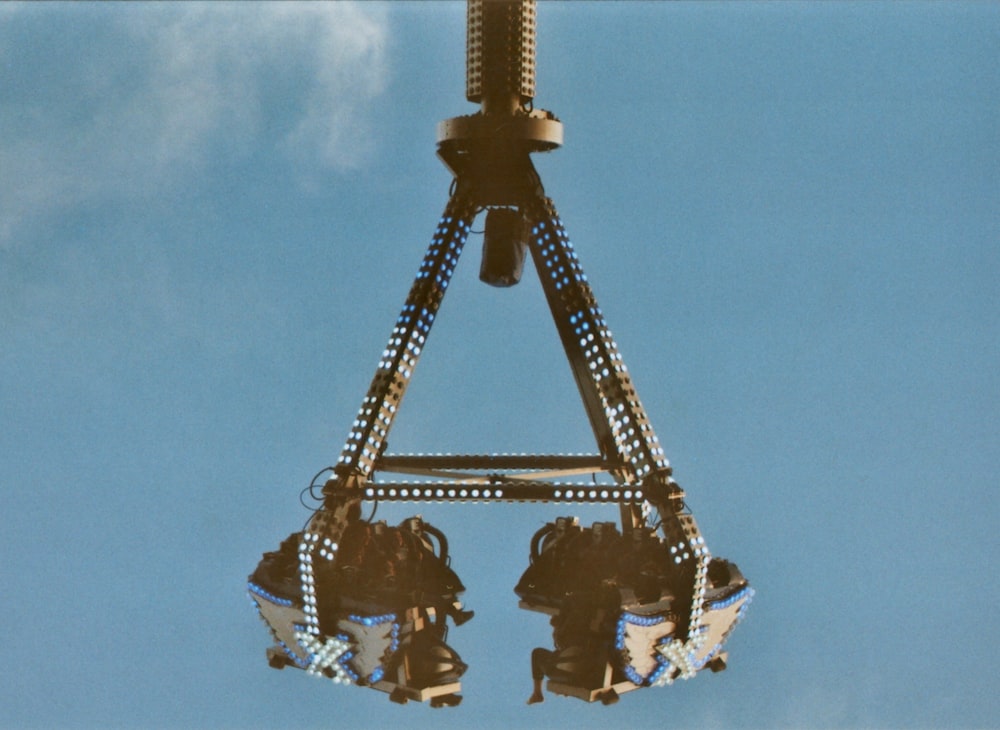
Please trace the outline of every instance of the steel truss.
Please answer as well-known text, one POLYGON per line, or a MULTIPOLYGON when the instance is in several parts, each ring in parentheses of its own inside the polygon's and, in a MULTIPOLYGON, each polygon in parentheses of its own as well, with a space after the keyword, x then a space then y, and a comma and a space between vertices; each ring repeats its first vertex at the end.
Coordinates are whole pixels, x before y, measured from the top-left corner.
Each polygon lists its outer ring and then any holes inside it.
MULTIPOLYGON (((463 662, 444 642, 447 616, 458 626, 472 617, 456 596, 465 589, 449 569, 445 535, 415 516, 394 527, 361 519, 361 502, 530 502, 616 504, 620 511, 621 533, 609 522, 582 529, 574 518, 558 518, 532 536, 530 564, 515 589, 522 607, 552 615, 556 651, 532 651, 533 702, 541 700, 540 676, 549 675, 551 691, 608 703, 625 691, 691 677, 702 668, 725 669, 726 654, 720 650, 753 594, 736 566, 712 556, 690 512, 563 224, 531 161, 531 155, 561 146, 563 126, 553 114, 533 107, 535 0, 468 0, 467 100, 482 104, 479 113, 445 120, 438 125, 438 155, 454 175, 451 193, 330 478, 323 487, 323 503, 301 533, 293 533, 277 552, 266 553, 247 585, 276 642, 268 654, 272 666, 295 665, 338 682, 364 684, 389 693, 393 702, 428 701, 435 707, 458 704, 463 662), (387 439, 477 215, 486 210, 482 280, 505 287, 520 280, 525 250, 529 252, 597 445, 594 454, 388 454, 387 439), (584 668, 570 677, 560 662, 590 644, 582 633, 565 646, 556 634, 605 593, 599 579, 615 592, 615 624, 599 644, 616 655, 583 657, 604 663, 603 680, 594 687, 584 668), (632 561, 624 572, 606 561, 613 550, 613 560, 632 561), (411 591, 406 580, 420 578, 420 591, 411 591), (438 536, 437 553, 423 536, 438 536)), ((601 623, 588 612, 588 632, 601 623)))
MULTIPOLYGON (((323 487, 327 500, 430 501, 613 503, 621 506, 623 530, 642 524, 659 529, 668 544, 698 544, 701 536, 694 518, 684 505, 684 493, 673 479, 670 466, 568 236, 551 200, 542 194, 540 186, 527 184, 522 189, 539 193, 518 201, 530 231, 528 246, 552 316, 597 443, 599 454, 579 456, 565 455, 393 455, 386 453, 388 435, 470 232, 474 217, 484 208, 476 199, 476 187, 460 177, 422 262, 335 467, 335 476, 323 487), (419 481, 382 481, 379 472, 400 473, 423 478, 419 481), (591 474, 591 482, 558 482, 559 477, 591 474), (597 476, 612 480, 610 484, 597 484, 597 476)), ((698 559, 692 552, 680 553, 679 572, 693 577, 698 559)), ((527 178, 537 181, 526 155, 519 162, 528 166, 527 178)))

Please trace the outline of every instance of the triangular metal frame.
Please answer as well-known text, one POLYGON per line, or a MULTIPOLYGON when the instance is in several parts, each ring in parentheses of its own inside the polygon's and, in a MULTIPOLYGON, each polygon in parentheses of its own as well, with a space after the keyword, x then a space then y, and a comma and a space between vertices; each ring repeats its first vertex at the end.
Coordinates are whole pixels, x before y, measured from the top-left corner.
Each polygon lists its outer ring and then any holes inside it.
POLYGON ((704 544, 693 516, 684 505, 684 494, 671 475, 671 468, 639 398, 620 353, 552 201, 540 191, 518 203, 530 231, 528 246, 599 450, 597 455, 393 455, 386 453, 387 438, 476 217, 482 208, 472 187, 458 184, 451 196, 394 327, 330 480, 323 489, 329 507, 347 500, 406 501, 504 501, 609 503, 621 505, 622 529, 626 532, 642 524, 660 530, 667 544, 680 546, 676 559, 681 585, 691 585, 700 559, 688 546, 704 544), (601 473, 612 476, 612 484, 555 481, 566 475, 601 473), (385 481, 374 477, 379 472, 419 475, 422 481, 385 481))
MULTIPOLYGON (((534 0, 469 0, 466 99, 482 104, 479 113, 445 120, 438 125, 438 155, 455 176, 450 197, 329 480, 323 486, 323 502, 302 531, 263 558, 248 587, 275 637, 268 659, 276 667, 291 663, 339 681, 352 680, 386 691, 394 701, 430 700, 433 706, 457 705, 463 663, 443 641, 447 615, 458 625, 471 618, 456 597, 463 590, 457 577, 430 597, 391 591, 395 604, 340 588, 352 585, 352 549, 340 546, 362 520, 362 501, 603 503, 619 505, 622 531, 632 547, 649 548, 658 592, 637 596, 636 583, 624 585, 615 625, 600 641, 612 643, 621 661, 608 659, 600 688, 549 677, 551 691, 613 702, 620 692, 689 677, 708 665, 714 672, 726 666, 721 647, 753 594, 735 565, 712 557, 690 512, 554 205, 546 195, 530 156, 562 145, 562 125, 552 113, 534 108, 534 0), (484 241, 484 250, 496 243, 498 256, 518 262, 511 270, 484 265, 481 277, 489 283, 508 284, 519 278, 523 247, 529 250, 598 448, 594 455, 397 455, 386 453, 388 436, 476 217, 485 210, 511 229, 484 241), (399 666, 397 676, 387 678, 366 653, 365 678, 351 678, 341 660, 350 640, 341 633, 345 611, 348 622, 397 626, 390 646, 407 645, 406 653, 434 649, 435 678, 399 666), (381 473, 416 474, 418 481, 386 481, 381 473), (591 481, 560 480, 590 474, 591 481), (347 571, 332 580, 330 570, 347 571)), ((559 526, 552 522, 532 536, 532 581, 515 589, 526 608, 558 616, 597 598, 593 595, 578 596, 545 578, 547 568, 590 573, 589 549, 609 550, 595 522, 581 546, 568 537, 567 549, 585 560, 563 565, 559 526), (549 552, 535 550, 550 537, 549 552)), ((448 565, 443 533, 438 531, 440 559, 448 565)), ((532 671, 546 672, 544 649, 538 666, 532 652, 532 671)), ((413 529, 436 530, 416 517, 413 529)), ((539 684, 529 703, 542 698, 539 684)), ((386 651, 376 640, 375 654, 386 651)))

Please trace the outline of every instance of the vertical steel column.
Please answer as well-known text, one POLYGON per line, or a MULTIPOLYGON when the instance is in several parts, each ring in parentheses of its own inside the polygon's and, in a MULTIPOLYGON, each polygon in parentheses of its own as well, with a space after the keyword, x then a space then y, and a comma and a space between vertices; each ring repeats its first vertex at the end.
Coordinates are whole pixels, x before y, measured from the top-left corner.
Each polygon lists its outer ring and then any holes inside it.
POLYGON ((536 0, 469 0, 467 7, 466 94, 467 101, 481 103, 483 114, 513 115, 535 96, 536 18, 536 0))
POLYGON ((341 480, 352 478, 360 485, 371 475, 374 462, 384 448, 389 430, 423 348, 426 339, 467 238, 475 212, 474 205, 464 194, 451 196, 379 363, 367 394, 360 408, 334 470, 341 480))

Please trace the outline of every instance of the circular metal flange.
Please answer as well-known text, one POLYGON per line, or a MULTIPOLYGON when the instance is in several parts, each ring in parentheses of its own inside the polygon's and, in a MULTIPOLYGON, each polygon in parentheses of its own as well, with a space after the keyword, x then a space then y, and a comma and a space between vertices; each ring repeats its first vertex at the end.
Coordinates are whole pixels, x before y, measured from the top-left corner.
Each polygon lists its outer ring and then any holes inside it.
POLYGON ((437 129, 437 144, 494 140, 527 143, 530 151, 549 151, 557 148, 563 144, 563 124, 549 112, 537 110, 526 114, 510 116, 478 114, 447 119, 439 122, 437 129))

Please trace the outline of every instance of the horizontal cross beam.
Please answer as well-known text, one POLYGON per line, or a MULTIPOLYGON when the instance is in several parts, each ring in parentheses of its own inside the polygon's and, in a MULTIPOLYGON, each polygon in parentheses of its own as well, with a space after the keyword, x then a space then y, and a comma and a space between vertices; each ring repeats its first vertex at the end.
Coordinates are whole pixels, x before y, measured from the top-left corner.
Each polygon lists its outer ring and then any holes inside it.
POLYGON ((544 502, 610 504, 631 504, 641 502, 645 499, 642 488, 578 483, 541 482, 498 477, 487 483, 475 481, 409 482, 389 482, 367 483, 360 488, 329 483, 324 491, 330 496, 371 501, 427 502, 544 502))

